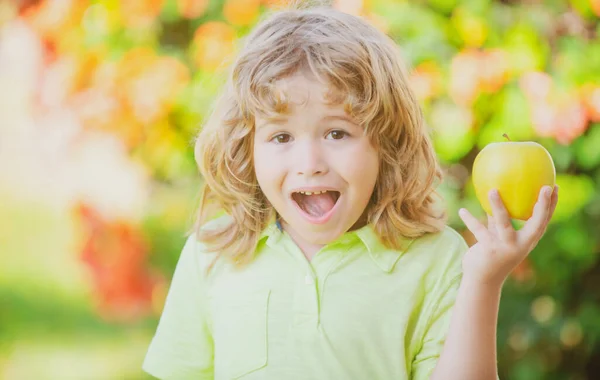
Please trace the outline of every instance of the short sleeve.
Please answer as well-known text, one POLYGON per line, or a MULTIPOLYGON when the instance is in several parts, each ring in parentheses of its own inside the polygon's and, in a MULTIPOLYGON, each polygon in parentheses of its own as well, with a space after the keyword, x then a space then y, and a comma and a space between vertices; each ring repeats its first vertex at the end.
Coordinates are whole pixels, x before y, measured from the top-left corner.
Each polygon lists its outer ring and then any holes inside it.
POLYGON ((413 359, 411 375, 411 380, 428 380, 432 374, 442 350, 450 324, 451 316, 459 288, 462 275, 459 275, 452 280, 440 299, 429 321, 421 349, 413 359))
POLYGON ((436 261, 437 269, 434 273, 441 280, 440 285, 432 296, 432 305, 428 314, 426 323, 424 327, 419 349, 414 356, 411 367, 411 380, 429 380, 441 354, 448 333, 454 307, 463 275, 462 270, 462 260, 469 247, 463 237, 454 230, 447 228, 446 233, 435 248, 448 254, 436 261))
POLYGON ((160 379, 193 379, 197 380, 206 379, 213 379, 213 342, 209 327, 206 297, 205 277, 199 262, 198 244, 193 234, 188 239, 179 258, 156 332, 150 344, 142 367, 144 371, 160 379))

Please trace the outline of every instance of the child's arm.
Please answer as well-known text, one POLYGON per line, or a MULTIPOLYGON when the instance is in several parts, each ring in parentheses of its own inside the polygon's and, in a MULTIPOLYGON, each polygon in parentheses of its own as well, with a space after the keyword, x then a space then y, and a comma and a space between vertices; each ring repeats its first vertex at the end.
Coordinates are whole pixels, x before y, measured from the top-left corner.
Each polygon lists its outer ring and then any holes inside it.
POLYGON ((510 273, 532 250, 542 236, 553 213, 558 199, 558 188, 544 187, 541 192, 533 214, 522 229, 515 231, 512 226, 507 212, 497 192, 490 193, 494 216, 488 216, 488 228, 484 226, 466 210, 461 210, 460 215, 466 225, 479 241, 469 249, 463 259, 463 278, 457 296, 444 348, 430 380, 497 380, 496 345, 496 329, 501 290, 503 283, 510 273))
POLYGON ((497 380, 496 350, 496 329, 500 298, 500 287, 495 286, 485 287, 473 282, 468 282, 465 278, 459 289, 448 333, 444 347, 433 374, 431 380, 443 379, 448 380, 456 379, 467 380, 497 380))

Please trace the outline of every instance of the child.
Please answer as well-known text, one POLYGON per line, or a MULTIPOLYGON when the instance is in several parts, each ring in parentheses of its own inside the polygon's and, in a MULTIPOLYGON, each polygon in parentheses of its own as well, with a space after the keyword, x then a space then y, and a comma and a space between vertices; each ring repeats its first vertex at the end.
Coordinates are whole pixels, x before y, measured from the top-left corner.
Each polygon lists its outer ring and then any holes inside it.
POLYGON ((161 379, 260 379, 272 380, 317 379, 406 379, 483 380, 497 378, 495 330, 501 287, 506 277, 538 242, 552 214, 558 195, 549 188, 543 188, 533 216, 522 230, 514 231, 498 194, 491 194, 494 212, 486 228, 464 209, 459 213, 479 242, 469 249, 460 235, 445 225, 444 213, 438 209, 434 190, 441 177, 422 114, 393 41, 360 19, 328 8, 282 10, 261 23, 249 36, 234 66, 223 94, 197 140, 196 155, 206 188, 198 231, 188 238, 175 272, 160 322, 145 359, 144 370, 161 379), (206 222, 210 199, 227 214, 206 222))

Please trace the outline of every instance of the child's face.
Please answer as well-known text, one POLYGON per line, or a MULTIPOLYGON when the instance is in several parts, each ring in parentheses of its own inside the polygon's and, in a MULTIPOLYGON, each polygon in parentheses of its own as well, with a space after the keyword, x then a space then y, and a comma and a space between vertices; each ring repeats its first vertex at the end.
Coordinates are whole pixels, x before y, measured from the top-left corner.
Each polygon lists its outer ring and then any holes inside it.
POLYGON ((257 116, 254 140, 254 162, 257 179, 262 190, 283 220, 286 230, 312 244, 326 244, 336 239, 351 228, 359 220, 371 197, 378 175, 379 161, 377 152, 365 135, 362 127, 350 121, 342 105, 327 105, 325 98, 327 87, 308 76, 298 74, 280 81, 278 85, 285 93, 290 104, 289 114, 283 120, 271 121, 257 116), (322 191, 326 193, 315 194, 322 191))

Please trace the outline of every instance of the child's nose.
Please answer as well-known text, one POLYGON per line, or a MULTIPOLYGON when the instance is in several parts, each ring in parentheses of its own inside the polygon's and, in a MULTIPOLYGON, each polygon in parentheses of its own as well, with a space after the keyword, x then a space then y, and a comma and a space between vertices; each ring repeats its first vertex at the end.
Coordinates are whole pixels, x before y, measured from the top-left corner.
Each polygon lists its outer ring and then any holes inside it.
POLYGON ((296 160, 297 166, 297 173, 304 176, 319 175, 325 174, 328 170, 328 166, 326 160, 322 147, 318 143, 312 142, 307 142, 302 144, 298 144, 298 148, 296 160))

